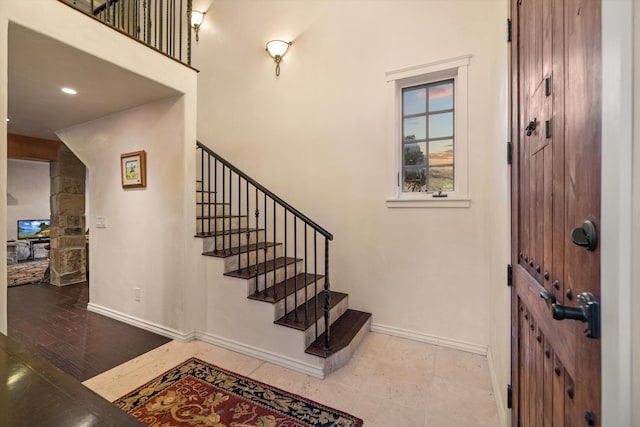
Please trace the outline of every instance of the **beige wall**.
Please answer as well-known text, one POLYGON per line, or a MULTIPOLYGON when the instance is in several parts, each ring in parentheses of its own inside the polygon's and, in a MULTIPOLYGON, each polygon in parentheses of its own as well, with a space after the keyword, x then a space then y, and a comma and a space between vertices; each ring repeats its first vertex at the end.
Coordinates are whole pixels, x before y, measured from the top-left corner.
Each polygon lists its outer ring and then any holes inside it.
MULTIPOLYGON (((634 218, 632 240, 633 244, 631 261, 633 268, 631 278, 632 296, 631 300, 632 314, 631 332, 632 348, 631 362, 632 380, 630 402, 640 402, 640 313, 637 309, 640 305, 640 169, 640 46, 640 0, 633 0, 633 70, 633 89, 633 109, 634 113, 632 142, 633 152, 633 195, 632 218, 634 218)), ((634 404, 632 408, 631 421, 633 426, 640 425, 640 405, 634 404)))
POLYGON ((176 330, 184 330, 186 298, 190 284, 186 279, 183 245, 186 239, 192 240, 193 231, 187 228, 192 211, 185 211, 183 203, 185 188, 183 178, 185 165, 180 161, 192 147, 183 143, 184 98, 178 97, 153 103, 60 131, 56 134, 85 164, 89 171, 90 197, 89 201, 91 216, 86 219, 90 230, 90 292, 92 304, 176 330), (147 158, 147 187, 124 190, 121 186, 120 154, 145 150, 147 158), (96 228, 96 216, 106 217, 107 228, 96 228), (135 288, 140 288, 140 301, 135 300, 135 288))
MULTIPOLYGON (((174 100, 171 107, 164 106, 166 113, 159 106, 155 111, 156 117, 147 116, 148 129, 146 135, 153 134, 156 123, 168 119, 164 134, 174 136, 174 140, 158 137, 166 145, 165 149, 175 155, 170 160, 156 155, 154 167, 169 161, 175 174, 169 176, 180 186, 187 186, 192 189, 195 178, 193 149, 195 139, 196 73, 180 64, 168 59, 73 10, 60 2, 45 0, 15 1, 0 1, 0 69, 7 70, 7 22, 13 22, 61 41, 73 47, 172 88, 185 95, 178 101, 174 100)), ((124 315, 138 316, 149 324, 153 321, 161 322, 163 328, 193 329, 196 315, 185 311, 186 301, 198 301, 198 297, 186 283, 195 283, 192 265, 181 256, 175 258, 163 255, 152 262, 147 260, 143 265, 150 277, 157 277, 157 271, 163 271, 167 277, 160 290, 146 289, 141 302, 136 305, 132 289, 116 292, 112 287, 115 278, 127 277, 128 270, 132 277, 125 282, 128 286, 140 275, 140 268, 124 262, 106 273, 102 280, 103 285, 98 289, 92 284, 90 299, 96 296, 111 305, 108 309, 114 312, 120 309, 131 310, 124 315), (174 279, 183 272, 183 280, 174 279)), ((167 253, 183 254, 193 244, 191 236, 195 227, 195 194, 186 192, 186 187, 181 189, 168 205, 159 206, 164 210, 159 216, 150 211, 135 212, 145 218, 154 218, 152 230, 144 226, 134 232, 137 241, 142 241, 142 248, 166 248, 167 253), (168 234, 173 237, 177 227, 181 227, 180 236, 184 236, 175 241, 168 241, 160 229, 173 230, 168 234), (142 231, 147 232, 142 239, 142 231)), ((0 121, 0 193, 6 193, 6 122, 0 121)), ((142 143, 158 148, 158 144, 126 133, 128 123, 121 123, 122 127, 118 132, 120 147, 128 145, 145 149, 142 143)), ((0 331, 6 332, 6 266, 0 262, 0 331)), ((127 245, 131 236, 131 230, 125 227, 108 229, 112 234, 121 233, 116 242, 110 241, 104 252, 115 251, 127 245)), ((6 117, 7 84, 6 73, 0 73, 0 116, 6 117)), ((157 187, 152 190, 136 193, 142 197, 161 198, 163 190, 157 187)), ((113 191, 121 190, 119 176, 105 185, 113 184, 113 191)), ((0 218, 6 218, 6 203, 0 203, 0 218)), ((6 239, 6 225, 0 228, 0 240, 6 239)), ((4 260, 6 247, 0 244, 0 257, 4 260)), ((119 153, 112 161, 119 168, 119 153)), ((105 162, 105 171, 113 165, 105 162)), ((91 194, 91 200, 99 200, 95 194, 91 194)), ((101 246, 96 236, 95 247, 101 246)), ((158 208, 158 202, 150 206, 158 208)), ((91 265, 94 256, 91 250, 91 265)), ((98 183, 91 183, 95 189, 98 183)), ((97 213, 92 210, 92 218, 97 213)), ((73 149, 80 150, 77 144, 73 149)))
POLYGON ((194 65, 199 69, 198 138, 333 233, 331 248, 332 287, 349 293, 351 307, 372 312, 374 326, 423 339, 444 339, 478 349, 492 345, 501 402, 508 379, 509 293, 506 283, 506 266, 509 261, 508 172, 504 154, 507 138, 507 44, 505 40, 506 1, 296 1, 218 0, 213 4, 200 31, 200 41, 194 48, 194 65), (469 67, 469 182, 471 207, 451 209, 388 209, 384 201, 395 194, 395 158, 393 84, 385 81, 385 72, 468 54, 472 55, 469 67), (282 63, 279 79, 274 74, 274 64, 264 51, 265 42, 276 37, 294 42, 282 63))

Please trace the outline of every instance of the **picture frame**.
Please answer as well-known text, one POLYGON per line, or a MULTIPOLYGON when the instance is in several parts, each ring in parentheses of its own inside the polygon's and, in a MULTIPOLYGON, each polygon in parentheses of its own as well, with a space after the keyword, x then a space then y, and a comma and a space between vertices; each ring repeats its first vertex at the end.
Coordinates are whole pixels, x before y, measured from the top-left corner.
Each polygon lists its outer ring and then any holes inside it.
POLYGON ((146 188, 146 152, 142 150, 139 151, 127 153, 121 155, 121 177, 123 189, 136 188, 146 188))

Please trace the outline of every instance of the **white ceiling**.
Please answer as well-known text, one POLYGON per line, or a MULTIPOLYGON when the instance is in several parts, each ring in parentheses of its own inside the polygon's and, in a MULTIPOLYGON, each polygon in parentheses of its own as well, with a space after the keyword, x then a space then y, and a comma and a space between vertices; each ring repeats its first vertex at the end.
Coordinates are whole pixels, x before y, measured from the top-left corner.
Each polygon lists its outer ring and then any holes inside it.
POLYGON ((9 27, 8 72, 8 132, 17 134, 56 140, 55 131, 167 97, 176 96, 179 92, 41 34, 11 23, 9 27), (79 94, 71 96, 61 92, 62 87, 73 87, 79 94))

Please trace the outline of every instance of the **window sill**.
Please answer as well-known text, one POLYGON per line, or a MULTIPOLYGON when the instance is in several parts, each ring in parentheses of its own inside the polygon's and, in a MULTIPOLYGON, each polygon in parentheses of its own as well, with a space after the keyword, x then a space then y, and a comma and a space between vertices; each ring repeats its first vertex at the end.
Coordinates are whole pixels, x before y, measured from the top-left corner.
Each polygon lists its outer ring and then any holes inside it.
POLYGON ((386 201, 387 208, 469 208, 472 200, 468 198, 456 197, 437 198, 429 197, 414 197, 400 197, 388 198, 386 201))

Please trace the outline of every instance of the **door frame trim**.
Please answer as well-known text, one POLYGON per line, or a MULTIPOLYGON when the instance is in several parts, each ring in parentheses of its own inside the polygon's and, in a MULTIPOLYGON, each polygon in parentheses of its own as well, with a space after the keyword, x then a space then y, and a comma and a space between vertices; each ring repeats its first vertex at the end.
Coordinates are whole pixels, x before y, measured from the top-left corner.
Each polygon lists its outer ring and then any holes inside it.
MULTIPOLYGON (((601 217, 602 238, 601 243, 602 347, 602 425, 638 425, 632 422, 632 402, 639 397, 632 395, 632 362, 631 349, 633 341, 632 300, 633 267, 632 262, 633 239, 630 231, 634 225, 632 175, 633 177, 632 144, 633 120, 632 115, 633 95, 629 88, 633 86, 632 64, 633 58, 633 14, 640 13, 633 8, 633 0, 602 1, 602 139, 603 143, 601 177, 602 187, 601 204, 602 208, 601 217)), ((636 187, 635 215, 639 215, 638 191, 636 187)), ((636 393, 640 387, 637 376, 634 386, 636 393)), ((635 224, 636 236, 640 234, 635 224)), ((640 422, 636 417, 635 423, 640 422)))

